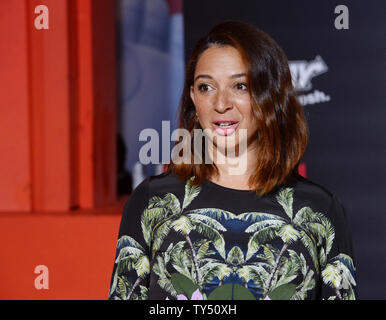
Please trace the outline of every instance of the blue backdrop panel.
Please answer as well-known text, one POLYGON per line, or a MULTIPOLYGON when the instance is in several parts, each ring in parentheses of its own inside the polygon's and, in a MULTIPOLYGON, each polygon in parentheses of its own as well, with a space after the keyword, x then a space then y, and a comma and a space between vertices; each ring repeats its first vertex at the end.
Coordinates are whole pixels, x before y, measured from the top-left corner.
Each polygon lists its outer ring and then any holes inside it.
POLYGON ((133 189, 148 175, 157 174, 162 170, 161 157, 159 157, 160 165, 153 164, 143 165, 139 158, 139 151, 147 142, 139 141, 139 135, 143 129, 155 129, 159 136, 159 148, 161 152, 162 144, 161 127, 162 121, 170 121, 170 127, 171 133, 177 124, 177 108, 182 91, 184 72, 183 13, 171 9, 171 3, 175 7, 178 0, 169 1, 163 0, 117 0, 119 17, 117 25, 118 30, 119 110, 118 115, 119 131, 126 148, 125 167, 133 176, 133 189))

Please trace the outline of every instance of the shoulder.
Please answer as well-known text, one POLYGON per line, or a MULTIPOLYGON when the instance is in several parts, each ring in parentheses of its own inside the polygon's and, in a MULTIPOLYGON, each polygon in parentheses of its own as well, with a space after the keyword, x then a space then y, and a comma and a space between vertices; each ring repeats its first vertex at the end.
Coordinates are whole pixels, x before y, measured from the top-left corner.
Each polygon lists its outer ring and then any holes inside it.
POLYGON ((180 180, 177 176, 170 172, 164 172, 157 175, 153 175, 145 178, 139 185, 135 187, 129 199, 132 198, 132 201, 141 202, 148 202, 148 200, 154 196, 162 196, 168 193, 172 193, 178 198, 183 197, 184 193, 185 185, 186 181, 180 180))
POLYGON ((306 206, 310 207, 313 211, 317 211, 322 213, 332 219, 335 219, 334 215, 339 211, 344 211, 343 206, 338 196, 324 186, 316 182, 304 177, 300 175, 297 175, 295 180, 294 187, 294 200, 297 200, 299 206, 306 206))
POLYGON ((161 174, 149 176, 147 177, 140 183, 135 187, 132 193, 132 196, 136 195, 142 195, 147 193, 151 196, 151 193, 157 193, 166 191, 169 192, 174 189, 184 187, 185 182, 177 178, 173 173, 167 172, 162 172, 161 174))
POLYGON ((129 200, 137 202, 142 202, 145 200, 147 200, 153 196, 160 196, 164 195, 168 193, 172 193, 176 195, 182 195, 183 197, 186 182, 179 179, 177 176, 170 172, 163 172, 163 173, 146 177, 142 182, 135 187, 129 198, 129 200))
POLYGON ((326 228, 332 232, 332 236, 337 244, 339 252, 349 253, 352 251, 351 234, 348 218, 344 207, 338 196, 323 186, 315 182, 301 176, 299 176, 294 184, 294 204, 296 212, 305 207, 309 207, 319 218, 324 217, 323 220, 326 228))
POLYGON ((302 191, 303 192, 308 193, 311 195, 318 196, 327 199, 331 199, 332 196, 333 198, 333 193, 328 189, 324 186, 314 181, 304 177, 298 174, 296 177, 296 185, 297 189, 302 191))

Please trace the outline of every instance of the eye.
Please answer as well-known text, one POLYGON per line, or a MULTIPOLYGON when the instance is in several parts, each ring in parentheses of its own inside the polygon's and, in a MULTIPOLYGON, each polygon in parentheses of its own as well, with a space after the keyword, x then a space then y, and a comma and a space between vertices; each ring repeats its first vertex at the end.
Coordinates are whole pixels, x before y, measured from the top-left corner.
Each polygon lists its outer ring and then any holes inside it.
POLYGON ((209 91, 210 87, 208 84, 202 84, 198 85, 198 87, 199 91, 204 92, 209 91))
POLYGON ((235 85, 236 88, 244 91, 247 90, 247 84, 245 83, 240 83, 242 82, 238 83, 235 85))

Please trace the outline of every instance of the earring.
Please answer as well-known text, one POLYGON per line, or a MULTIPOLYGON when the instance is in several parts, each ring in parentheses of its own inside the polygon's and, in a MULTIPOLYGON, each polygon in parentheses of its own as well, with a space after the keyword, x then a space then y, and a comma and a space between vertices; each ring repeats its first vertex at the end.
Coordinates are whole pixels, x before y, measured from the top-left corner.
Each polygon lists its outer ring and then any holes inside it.
POLYGON ((197 112, 196 112, 194 116, 195 118, 195 126, 198 126, 199 128, 199 118, 197 112))

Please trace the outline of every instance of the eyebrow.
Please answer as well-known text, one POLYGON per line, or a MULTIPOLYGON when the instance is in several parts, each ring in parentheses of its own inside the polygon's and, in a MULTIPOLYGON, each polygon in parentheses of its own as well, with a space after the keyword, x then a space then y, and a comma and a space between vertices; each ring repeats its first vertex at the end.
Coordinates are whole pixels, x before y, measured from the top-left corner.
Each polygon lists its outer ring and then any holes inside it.
MULTIPOLYGON (((200 75, 199 75, 193 80, 195 81, 199 79, 200 78, 213 79, 210 75, 204 74, 200 75)), ((239 74, 234 74, 229 77, 230 78, 238 78, 246 76, 246 73, 237 73, 239 74)))

